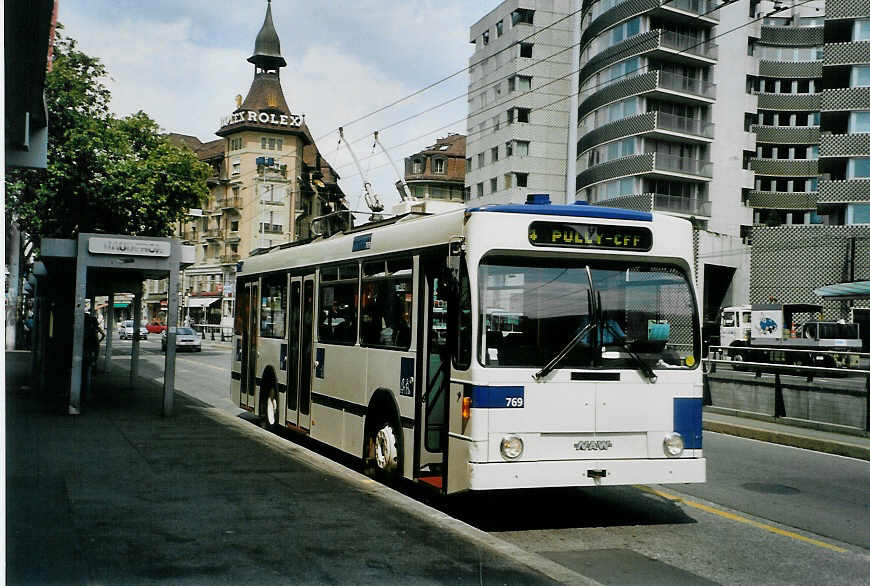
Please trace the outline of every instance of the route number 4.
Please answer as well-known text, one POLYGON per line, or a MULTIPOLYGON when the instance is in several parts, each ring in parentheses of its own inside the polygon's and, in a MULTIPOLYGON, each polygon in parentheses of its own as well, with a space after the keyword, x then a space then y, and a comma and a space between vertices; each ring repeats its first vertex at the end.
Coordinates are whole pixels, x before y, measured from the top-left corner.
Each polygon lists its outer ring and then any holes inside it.
POLYGON ((506 397, 506 407, 511 408, 522 408, 524 403, 524 397, 506 397))

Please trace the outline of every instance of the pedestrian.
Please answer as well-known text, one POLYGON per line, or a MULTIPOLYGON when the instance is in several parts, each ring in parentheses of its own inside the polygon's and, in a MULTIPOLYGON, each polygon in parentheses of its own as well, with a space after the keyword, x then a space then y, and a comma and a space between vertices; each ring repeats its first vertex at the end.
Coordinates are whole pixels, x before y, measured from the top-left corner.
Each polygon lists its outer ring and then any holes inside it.
POLYGON ((92 314, 86 312, 84 323, 83 367, 82 371, 83 375, 83 387, 82 396, 85 396, 90 390, 99 352, 99 346, 105 337, 105 334, 98 321, 92 314))

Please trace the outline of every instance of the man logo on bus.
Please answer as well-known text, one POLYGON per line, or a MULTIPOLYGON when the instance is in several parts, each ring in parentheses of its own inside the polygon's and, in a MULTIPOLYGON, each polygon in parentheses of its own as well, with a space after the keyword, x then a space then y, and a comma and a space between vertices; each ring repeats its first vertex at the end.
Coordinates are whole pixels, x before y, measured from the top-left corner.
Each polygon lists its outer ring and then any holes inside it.
POLYGON ((777 324, 772 318, 768 317, 764 317, 759 323, 759 329, 763 332, 769 334, 775 332, 777 328, 777 324))

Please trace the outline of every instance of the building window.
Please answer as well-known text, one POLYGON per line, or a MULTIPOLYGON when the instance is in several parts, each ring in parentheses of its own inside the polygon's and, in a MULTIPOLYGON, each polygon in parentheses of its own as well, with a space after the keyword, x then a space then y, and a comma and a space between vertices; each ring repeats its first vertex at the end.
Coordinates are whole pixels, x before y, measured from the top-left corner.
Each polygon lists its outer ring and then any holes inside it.
POLYGON ((490 179, 490 192, 493 193, 497 192, 498 188, 498 186, 497 177, 495 177, 490 179))
POLYGON ((446 160, 438 158, 439 159, 433 159, 433 173, 442 174, 446 173, 446 160))
POLYGON ((236 175, 240 174, 241 170, 241 162, 240 158, 236 158, 232 160, 232 164, 231 173, 232 175, 236 175))
POLYGON ((231 232, 237 232, 238 230, 239 225, 239 221, 237 220, 233 220, 230 224, 230 228, 231 232))
POLYGON ((498 147, 494 147, 492 148, 491 149, 491 162, 495 162, 499 160, 499 151, 498 147))
POLYGON ((268 149, 271 150, 275 150, 276 148, 276 142, 275 138, 271 137, 268 140, 268 149))
POLYGON ((230 139, 230 149, 231 151, 240 150, 242 147, 242 138, 240 137, 236 137, 238 138, 234 138, 230 139))
POLYGON ((500 117, 497 115, 492 118, 492 128, 493 132, 495 132, 499 130, 500 126, 500 117))
POLYGON ((847 166, 847 179, 860 178, 870 178, 870 157, 857 157, 848 159, 847 166))
POLYGON ((518 140, 514 142, 514 154, 517 156, 524 157, 528 156, 529 152, 529 141, 522 141, 518 140))
POLYGON ((528 187, 528 173, 515 173, 516 179, 516 187, 528 187))
POLYGON ((849 133, 870 133, 870 111, 857 111, 850 114, 849 127, 849 133))
POLYGON ((265 137, 261 137, 261 148, 262 150, 266 150, 267 149, 268 139, 265 137))
POLYGON ((503 176, 504 178, 504 188, 507 189, 511 189, 513 180, 513 175, 509 173, 508 173, 503 176))
POLYGON ((489 32, 488 30, 483 32, 482 37, 484 47, 485 46, 489 44, 489 32))
POLYGON ((511 141, 509 141, 505 143, 505 154, 506 158, 512 156, 513 152, 513 146, 511 141))
POLYGON ((531 109, 527 108, 516 108, 517 112, 517 122, 522 123, 529 123, 531 109))
POLYGON ((412 174, 423 174, 424 164, 423 160, 419 159, 414 159, 412 166, 412 174))
POLYGON ((234 198, 238 198, 240 193, 240 187, 236 186, 235 185, 232 189, 233 195, 234 198))
POLYGON ((477 156, 477 165, 478 169, 484 167, 485 163, 484 157, 484 153, 479 153, 477 156))
POLYGON ((854 23, 853 36, 852 41, 865 41, 870 40, 870 20, 855 20, 854 23))
POLYGON ((484 187, 482 182, 480 182, 476 184, 476 188, 477 196, 478 198, 483 197, 483 191, 484 187))
POLYGON ((533 24, 534 14, 534 10, 523 8, 518 8, 511 13, 511 20, 512 26, 516 26, 518 24, 533 24))
POLYGON ((508 80, 508 88, 510 92, 516 91, 520 91, 525 92, 530 90, 531 84, 531 76, 516 75, 518 76, 511 76, 508 80))
POLYGON ((849 204, 846 209, 846 224, 870 224, 870 204, 849 204))
POLYGON ((532 58, 533 48, 533 43, 520 43, 520 52, 519 56, 523 58, 532 58))
POLYGON ((503 20, 499 20, 496 24, 495 26, 496 34, 496 38, 500 38, 502 36, 503 32, 503 20))
POLYGON ((467 158, 466 159, 466 173, 471 171, 472 169, 472 159, 473 158, 469 157, 467 158))

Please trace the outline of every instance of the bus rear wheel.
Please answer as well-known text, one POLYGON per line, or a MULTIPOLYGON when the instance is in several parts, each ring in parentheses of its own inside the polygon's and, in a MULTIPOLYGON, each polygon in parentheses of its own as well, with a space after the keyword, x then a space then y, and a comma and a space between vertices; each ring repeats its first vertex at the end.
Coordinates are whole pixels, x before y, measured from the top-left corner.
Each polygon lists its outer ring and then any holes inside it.
POLYGON ((395 482, 402 474, 402 460, 401 429, 395 422, 394 418, 379 417, 374 425, 367 426, 366 436, 364 444, 363 471, 367 476, 387 482, 395 482))

